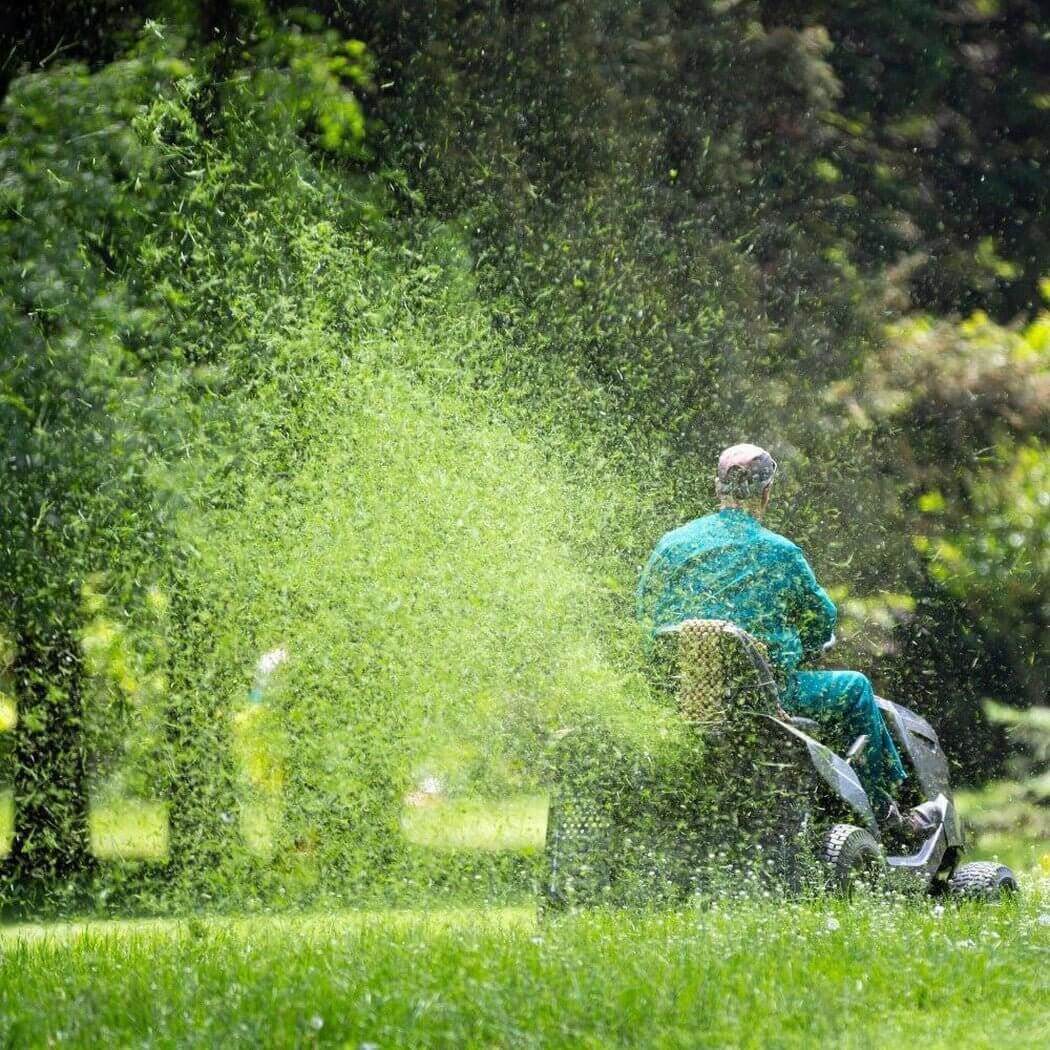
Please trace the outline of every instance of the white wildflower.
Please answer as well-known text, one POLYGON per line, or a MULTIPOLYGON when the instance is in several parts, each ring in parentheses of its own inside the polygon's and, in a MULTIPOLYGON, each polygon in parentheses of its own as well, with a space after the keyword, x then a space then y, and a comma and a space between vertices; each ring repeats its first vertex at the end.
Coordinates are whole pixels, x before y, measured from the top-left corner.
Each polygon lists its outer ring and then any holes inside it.
POLYGON ((288 659, 288 651, 283 647, 279 647, 263 654, 258 661, 258 670, 260 674, 267 675, 271 674, 282 664, 288 659))

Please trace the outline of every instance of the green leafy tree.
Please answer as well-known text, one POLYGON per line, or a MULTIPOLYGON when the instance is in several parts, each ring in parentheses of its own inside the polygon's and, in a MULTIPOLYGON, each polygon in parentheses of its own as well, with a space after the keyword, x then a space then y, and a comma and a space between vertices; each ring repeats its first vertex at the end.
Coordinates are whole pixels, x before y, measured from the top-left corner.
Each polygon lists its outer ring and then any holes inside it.
MULTIPOLYGON (((3 102, 0 156, 6 174, 0 192, 0 332, 6 349, 0 364, 0 424, 5 480, 0 503, 0 587, 5 609, 3 629, 16 654, 9 670, 17 700, 14 758, 18 819, 11 856, 25 879, 51 879, 88 868, 86 805, 101 726, 91 721, 101 710, 114 733, 138 720, 141 741, 121 744, 140 779, 163 745, 157 725, 158 652, 137 657, 135 635, 150 618, 150 595, 164 585, 180 548, 175 523, 189 496, 183 468, 209 439, 208 420, 223 411, 210 394, 222 369, 243 348, 227 302, 200 284, 206 244, 219 251, 229 243, 230 223, 216 201, 230 167, 213 143, 218 123, 201 128, 209 59, 186 52, 183 38, 150 22, 130 54, 95 71, 74 63, 16 79, 3 102), (94 579, 93 593, 108 609, 105 621, 83 603, 84 584, 94 579)), ((361 45, 294 26, 273 29, 259 48, 258 64, 228 88, 227 144, 247 133, 314 141, 319 151, 342 158, 360 157, 364 133, 361 104, 351 87, 367 90, 368 60, 361 45)))

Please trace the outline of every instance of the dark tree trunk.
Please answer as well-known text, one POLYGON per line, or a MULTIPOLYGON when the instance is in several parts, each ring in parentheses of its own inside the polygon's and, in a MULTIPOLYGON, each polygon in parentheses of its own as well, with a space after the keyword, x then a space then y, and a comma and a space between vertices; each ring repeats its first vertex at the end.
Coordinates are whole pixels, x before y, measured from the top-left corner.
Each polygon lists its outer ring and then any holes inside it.
POLYGON ((87 759, 83 733, 83 714, 79 684, 79 664, 69 645, 53 639, 22 638, 18 657, 12 669, 20 709, 13 747, 13 784, 15 799, 15 828, 11 854, 4 864, 12 878, 5 895, 11 900, 43 900, 53 893, 75 893, 96 864, 89 849, 87 759))

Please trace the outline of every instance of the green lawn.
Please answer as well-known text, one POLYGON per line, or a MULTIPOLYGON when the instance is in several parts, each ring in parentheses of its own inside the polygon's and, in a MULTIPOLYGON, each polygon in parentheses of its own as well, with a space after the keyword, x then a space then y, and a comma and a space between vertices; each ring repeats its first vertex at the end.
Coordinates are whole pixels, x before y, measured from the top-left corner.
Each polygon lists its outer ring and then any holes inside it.
MULTIPOLYGON (((538 925, 532 908, 404 910, 35 924, 0 927, 0 1046, 307 1046, 323 1043, 342 1047, 529 1046, 1020 1047, 1045 1046, 1050 1018, 1050 843, 1004 839, 1000 850, 979 842, 975 855, 999 853, 1025 870, 1022 898, 1000 906, 878 899, 779 903, 751 898, 658 913, 596 912, 538 925)), ((406 808, 402 826, 409 841, 428 848, 535 849, 541 846, 546 806, 543 797, 520 796, 500 805, 467 799, 406 808)), ((156 806, 92 811, 92 837, 97 853, 114 858, 166 854, 166 819, 156 806)))
POLYGON ((1050 1021, 1050 883, 1029 876, 1021 902, 1000 907, 887 901, 789 903, 745 901, 665 913, 592 913, 538 926, 529 910, 398 912, 9 928, 0 935, 0 1046, 302 1046, 320 1043, 350 1047, 838 1046, 1033 1047, 1045 1044, 1050 1021))

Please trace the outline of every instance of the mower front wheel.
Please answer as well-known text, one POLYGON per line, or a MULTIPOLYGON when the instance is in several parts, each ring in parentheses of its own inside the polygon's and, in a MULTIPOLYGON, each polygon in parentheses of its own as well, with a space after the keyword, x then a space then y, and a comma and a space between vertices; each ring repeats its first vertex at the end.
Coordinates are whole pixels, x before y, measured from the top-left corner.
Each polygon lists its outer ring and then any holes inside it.
POLYGON ((874 889, 880 885, 886 875, 886 861, 882 850, 875 838, 864 828, 846 824, 836 824, 829 829, 823 839, 820 856, 825 868, 828 890, 849 896, 858 885, 874 889))
POLYGON ((1019 891, 1019 887, 1015 875, 1009 867, 995 862, 979 861, 965 864, 956 869, 947 882, 949 890, 953 895, 966 898, 996 901, 1019 891))

